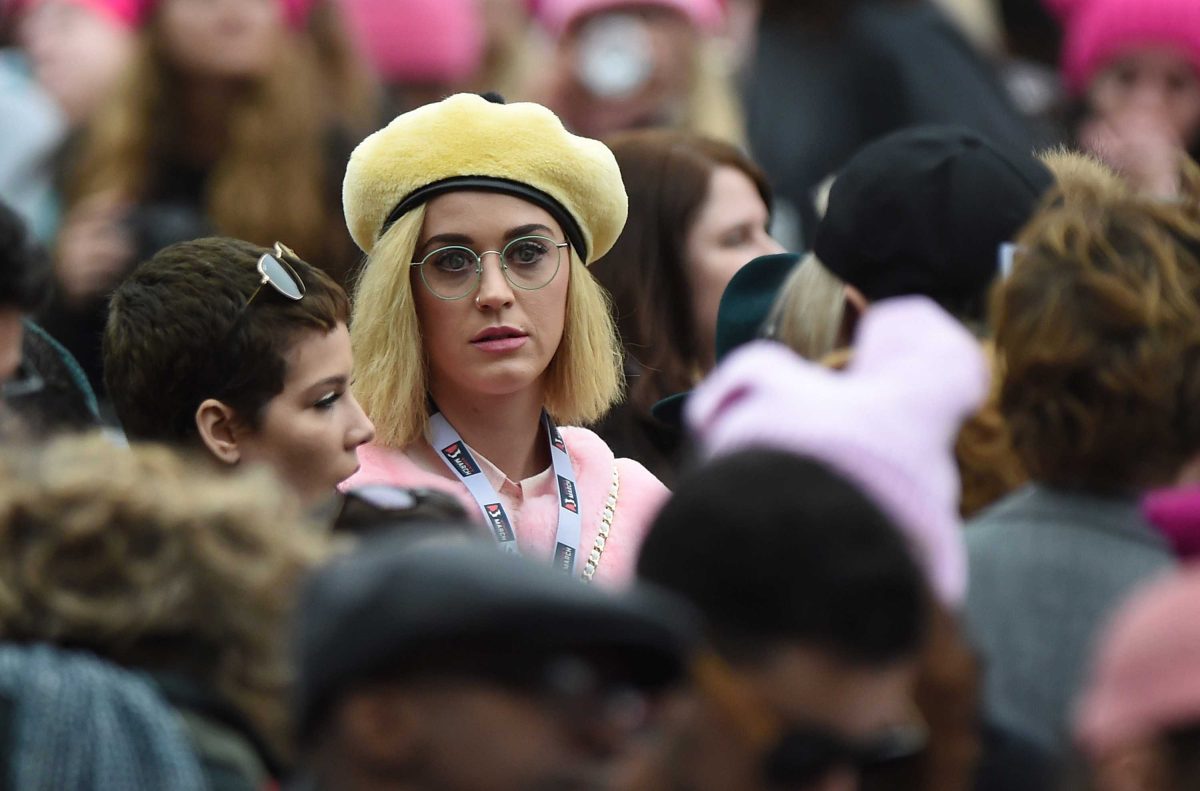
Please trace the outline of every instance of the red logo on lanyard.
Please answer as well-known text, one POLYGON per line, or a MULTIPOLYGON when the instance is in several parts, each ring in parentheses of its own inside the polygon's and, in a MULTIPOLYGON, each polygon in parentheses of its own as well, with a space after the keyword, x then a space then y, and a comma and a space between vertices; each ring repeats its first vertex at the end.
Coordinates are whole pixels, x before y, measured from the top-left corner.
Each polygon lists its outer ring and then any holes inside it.
POLYGON ((462 443, 456 442, 442 449, 442 454, 447 458, 462 477, 469 477, 480 473, 480 469, 470 453, 462 443))
POLYGON ((498 542, 509 542, 514 540, 514 535, 510 521, 502 505, 498 503, 484 505, 484 507, 489 523, 498 542))
POLYGON ((578 513, 579 509, 576 488, 574 482, 562 476, 558 476, 558 481, 560 493, 560 503, 563 508, 573 513, 578 513))

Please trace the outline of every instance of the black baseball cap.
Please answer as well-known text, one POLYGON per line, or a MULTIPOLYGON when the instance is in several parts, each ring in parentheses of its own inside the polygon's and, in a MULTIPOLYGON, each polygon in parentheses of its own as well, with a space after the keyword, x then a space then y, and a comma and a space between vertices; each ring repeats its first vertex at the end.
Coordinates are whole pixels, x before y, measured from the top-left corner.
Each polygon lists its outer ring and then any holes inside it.
POLYGON ((957 317, 978 320, 984 319, 987 290, 998 271, 1001 245, 1011 241, 1031 218, 1054 181, 1051 171, 1031 153, 1005 149, 975 131, 957 126, 921 126, 893 133, 861 149, 839 173, 830 192, 826 214, 816 229, 813 250, 824 266, 871 301, 906 295, 928 295, 957 317))

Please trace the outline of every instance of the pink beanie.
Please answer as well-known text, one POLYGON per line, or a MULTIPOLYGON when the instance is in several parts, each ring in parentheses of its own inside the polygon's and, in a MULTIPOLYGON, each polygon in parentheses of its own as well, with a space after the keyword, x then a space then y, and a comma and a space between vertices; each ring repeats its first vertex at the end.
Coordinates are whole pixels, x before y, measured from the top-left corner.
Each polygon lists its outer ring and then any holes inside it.
POLYGON ((1200 567, 1193 566, 1174 573, 1143 588, 1121 607, 1099 644, 1090 680, 1081 697, 1075 720, 1075 740, 1088 755, 1098 758, 1120 745, 1178 727, 1200 723, 1200 587, 1200 567))
POLYGON ((851 364, 840 372, 803 360, 781 345, 765 341, 752 343, 731 354, 688 399, 686 419, 707 454, 713 457, 749 447, 764 446, 787 450, 825 462, 864 490, 908 537, 939 601, 957 609, 964 601, 967 579, 966 557, 959 514, 960 484, 953 448, 961 423, 981 405, 988 391, 989 369, 979 343, 956 321, 925 297, 902 297, 873 304, 860 323, 851 364))
POLYGON ((380 77, 389 82, 399 83, 410 82, 459 83, 476 73, 483 61, 485 46, 485 29, 477 0, 342 0, 341 4, 349 27, 380 77))
POLYGON ((1067 88, 1075 96, 1083 95, 1098 72, 1129 49, 1145 46, 1167 46, 1176 49, 1200 70, 1200 2, 1196 0, 1043 0, 1048 8, 1060 16, 1065 30, 1062 57, 1062 67, 1067 88))
MULTIPOLYGON (((87 8, 112 20, 122 26, 131 28, 136 26, 140 21, 144 0, 69 0, 76 4, 87 8)), ((46 0, 17 0, 14 7, 17 12, 27 10, 40 4, 46 0)))
POLYGON ((1144 515, 1168 540, 1179 557, 1188 559, 1200 557, 1200 486, 1191 486, 1158 490, 1147 495, 1142 504, 1144 515))
POLYGON ((536 5, 536 16, 553 36, 560 37, 582 18, 595 13, 623 8, 644 7, 664 8, 679 12, 701 30, 710 31, 718 27, 723 17, 723 6, 719 0, 540 0, 536 5))

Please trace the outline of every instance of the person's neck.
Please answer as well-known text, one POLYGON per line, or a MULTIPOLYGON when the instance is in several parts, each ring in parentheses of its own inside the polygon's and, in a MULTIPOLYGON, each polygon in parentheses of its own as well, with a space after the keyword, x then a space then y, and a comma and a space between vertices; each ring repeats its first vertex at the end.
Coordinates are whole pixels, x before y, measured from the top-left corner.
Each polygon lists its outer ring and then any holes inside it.
POLYGON ((498 468, 511 480, 519 481, 541 473, 551 462, 548 443, 541 430, 540 419, 543 407, 543 389, 539 384, 503 397, 456 391, 451 387, 444 388, 432 387, 431 394, 440 411, 467 444, 498 468))

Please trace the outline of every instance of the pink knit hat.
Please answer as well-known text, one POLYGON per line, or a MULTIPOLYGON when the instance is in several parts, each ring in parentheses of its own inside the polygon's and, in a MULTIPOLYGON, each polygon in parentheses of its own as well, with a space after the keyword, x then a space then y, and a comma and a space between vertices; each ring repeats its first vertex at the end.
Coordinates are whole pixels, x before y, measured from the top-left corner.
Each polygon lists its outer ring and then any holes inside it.
POLYGON ((1200 723, 1200 588, 1200 567, 1191 566, 1148 585, 1122 606, 1101 640, 1090 680, 1081 697, 1075 723, 1075 737, 1080 747, 1093 758, 1102 756, 1115 747, 1177 727, 1200 723))
POLYGON ((1182 487, 1163 489, 1152 492, 1143 499, 1142 508, 1146 519, 1166 537, 1179 557, 1189 559, 1200 557, 1200 486, 1191 485, 1182 487))
POLYGON ((765 341, 748 344, 730 355, 687 401, 686 419, 707 454, 715 456, 750 447, 764 446, 787 450, 821 460, 863 488, 908 536, 939 600, 957 609, 964 601, 967 579, 966 557, 959 514, 960 483, 953 448, 961 423, 981 405, 988 391, 989 369, 979 343, 956 321, 925 297, 902 297, 873 304, 860 322, 851 364, 841 373, 804 360, 781 345, 765 341))
MULTIPOLYGON (((76 4, 87 8, 112 20, 122 26, 132 28, 140 22, 144 0, 69 0, 76 4)), ((34 7, 46 1, 44 0, 16 0, 14 10, 19 13, 34 7)))
POLYGON ((340 0, 348 25, 380 77, 389 82, 406 83, 458 83, 470 77, 479 69, 484 56, 485 30, 477 0, 340 0))
POLYGON ((1083 95, 1098 72, 1129 49, 1147 46, 1164 46, 1176 49, 1200 70, 1200 3, 1196 0, 1043 0, 1049 9, 1059 15, 1065 30, 1062 59, 1063 74, 1068 90, 1075 96, 1083 95))
POLYGON ((715 29, 723 19, 723 7, 719 0, 539 0, 536 6, 536 16, 554 37, 562 36, 578 20, 590 14, 622 8, 645 7, 656 7, 674 10, 685 16, 699 29, 709 31, 715 29))

